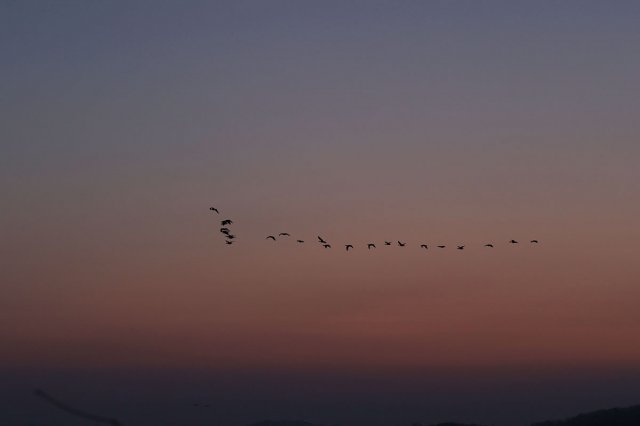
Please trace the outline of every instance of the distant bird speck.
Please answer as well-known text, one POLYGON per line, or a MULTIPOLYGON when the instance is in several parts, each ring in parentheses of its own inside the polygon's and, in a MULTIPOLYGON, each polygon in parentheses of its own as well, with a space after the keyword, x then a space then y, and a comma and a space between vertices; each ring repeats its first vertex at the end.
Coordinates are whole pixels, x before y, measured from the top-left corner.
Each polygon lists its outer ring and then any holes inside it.
POLYGON ((462 250, 466 247, 463 245, 459 245, 461 246, 457 246, 458 251, 459 250, 462 250))
POLYGON ((269 235, 271 236, 267 236, 266 239, 272 239, 273 241, 277 241, 276 240, 275 236, 269 235))
POLYGON ((299 243, 304 243, 304 240, 295 240, 299 243))
POLYGON ((383 243, 387 246, 390 246, 392 243, 388 241, 386 241, 383 243))
POLYGON ((484 247, 486 247, 493 248, 494 246, 495 245, 488 243, 490 244, 485 244, 484 247))
POLYGON ((323 246, 326 250, 326 248, 331 248, 331 245, 329 244, 323 244, 323 246))
POLYGON ((428 246, 425 244, 421 244, 420 247, 426 249, 428 249, 428 246))
POLYGON ((367 247, 370 251, 371 248, 376 248, 375 244, 373 243, 369 243, 368 242, 367 247))
POLYGON ((398 246, 402 247, 406 246, 406 243, 400 242, 402 241, 397 241, 398 246))
POLYGON ((232 224, 233 222, 232 220, 228 219, 221 221, 221 225, 225 226, 226 225, 232 224))
POLYGON ((279 233, 279 236, 290 236, 290 234, 285 232, 281 232, 283 233, 279 233))
POLYGON ((517 241, 512 239, 511 241, 510 239, 510 243, 512 244, 516 244, 519 242, 517 241))
POLYGON ((534 240, 529 241, 532 243, 536 243, 535 244, 539 243, 539 241, 534 239, 534 240))
POLYGON ((317 237, 319 242, 323 244, 324 244, 328 243, 321 237, 319 236, 317 237))
POLYGON ((349 251, 350 247, 352 249, 354 248, 353 245, 349 244, 347 244, 345 245, 346 251, 349 251))
POLYGON ((209 210, 214 211, 214 212, 219 214, 219 213, 218 209, 214 207, 210 207, 209 210))
POLYGON ((444 245, 438 245, 437 247, 442 249, 443 248, 447 247, 444 245))

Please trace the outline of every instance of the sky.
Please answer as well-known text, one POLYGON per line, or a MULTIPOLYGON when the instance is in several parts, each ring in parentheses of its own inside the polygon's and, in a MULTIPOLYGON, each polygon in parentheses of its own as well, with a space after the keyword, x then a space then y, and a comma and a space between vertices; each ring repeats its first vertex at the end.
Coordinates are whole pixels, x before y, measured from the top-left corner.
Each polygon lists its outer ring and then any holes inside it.
POLYGON ((506 426, 608 406, 640 403, 639 277, 640 157, 640 5, 636 2, 312 1, 22 1, 0 0, 0 331, 0 411, 14 424, 69 425, 67 417, 30 396, 34 386, 89 407, 102 408, 136 424, 239 425, 266 418, 302 418, 327 424, 358 425, 463 420, 506 426), (224 245, 219 220, 232 218, 236 244, 224 245), (207 400, 217 408, 207 413, 192 411, 192 400, 207 400), (281 231, 293 236, 273 242, 264 237, 281 231), (326 251, 315 240, 319 234, 334 245, 326 251), (383 246, 382 241, 407 241, 407 247, 383 246))

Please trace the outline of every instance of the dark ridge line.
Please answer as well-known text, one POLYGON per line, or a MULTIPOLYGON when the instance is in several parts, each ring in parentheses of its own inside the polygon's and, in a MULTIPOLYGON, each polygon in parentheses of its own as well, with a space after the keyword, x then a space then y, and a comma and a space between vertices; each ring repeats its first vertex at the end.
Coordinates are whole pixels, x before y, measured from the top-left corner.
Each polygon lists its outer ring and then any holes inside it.
POLYGON ((40 389, 37 389, 33 392, 36 396, 46 401, 57 408, 70 414, 75 416, 96 422, 107 424, 113 426, 124 426, 121 422, 115 419, 85 412, 81 410, 72 407, 64 403, 59 401, 40 389))

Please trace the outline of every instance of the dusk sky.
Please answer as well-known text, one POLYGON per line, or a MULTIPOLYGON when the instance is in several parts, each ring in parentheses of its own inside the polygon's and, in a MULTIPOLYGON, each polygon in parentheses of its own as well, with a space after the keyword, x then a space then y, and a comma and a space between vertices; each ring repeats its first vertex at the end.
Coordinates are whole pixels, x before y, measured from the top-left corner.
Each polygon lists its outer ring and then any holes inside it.
POLYGON ((299 418, 344 426, 458 420, 514 425, 590 409, 640 403, 640 34, 640 2, 591 1, 387 1, 20 1, 0 0, 0 341, 0 412, 10 424, 71 425, 66 416, 32 397, 31 388, 42 387, 63 398, 118 415, 129 424, 238 425, 266 418, 299 418), (228 247, 218 229, 224 218, 232 219, 236 243, 228 247), (210 413, 190 413, 191 401, 198 398, 218 407, 210 413), (293 236, 273 242, 264 237, 286 231, 293 236), (407 241, 407 247, 383 247, 382 241, 407 241), (326 251, 316 241, 319 234, 334 246, 326 251))

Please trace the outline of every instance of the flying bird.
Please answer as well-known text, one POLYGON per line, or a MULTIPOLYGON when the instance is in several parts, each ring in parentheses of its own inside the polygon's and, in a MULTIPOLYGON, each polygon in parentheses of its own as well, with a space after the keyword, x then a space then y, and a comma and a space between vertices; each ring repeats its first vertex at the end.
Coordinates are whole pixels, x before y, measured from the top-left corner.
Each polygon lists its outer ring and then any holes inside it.
POLYGON ((290 236, 290 234, 285 232, 281 232, 283 233, 279 233, 279 236, 290 236))
POLYGON ((536 243, 535 244, 539 243, 539 241, 534 239, 534 240, 529 241, 532 243, 536 243))
POLYGON ((440 248, 444 248, 447 246, 443 245, 439 245, 436 247, 440 248))
POLYGON ((235 236, 231 234, 227 234, 225 238, 232 239, 236 238, 235 236))
POLYGON ((512 244, 516 244, 519 242, 517 241, 512 239, 511 241, 510 239, 510 243, 512 244))
POLYGON ((326 248, 331 248, 331 245, 329 244, 323 244, 323 246, 326 250, 326 248))
POLYGON ((264 239, 272 239, 273 241, 277 241, 276 240, 275 236, 269 235, 271 236, 268 236, 264 239))
POLYGON ((229 240, 225 240, 225 242, 228 246, 229 245, 233 244, 233 241, 229 240))
POLYGON ((371 243, 368 243, 367 245, 368 249, 375 248, 376 248, 375 244, 371 243))
POLYGON ((428 246, 425 244, 421 244, 420 247, 426 249, 428 249, 428 246))
POLYGON ((384 244, 388 246, 390 246, 392 243, 388 241, 385 241, 384 244))
POLYGON ((402 247, 403 247, 407 244, 405 243, 403 243, 399 241, 397 241, 398 245, 402 247))
POLYGON ((459 246, 457 246, 458 251, 459 250, 463 250, 465 246, 463 245, 459 246))
POLYGON ((328 243, 321 237, 319 236, 317 237, 320 243, 324 244, 328 243))
POLYGON ((214 212, 219 214, 219 213, 218 209, 214 207, 210 207, 209 210, 214 211, 214 212))
POLYGON ((492 248, 495 246, 492 244, 485 244, 484 247, 488 247, 492 248))
POLYGON ((304 243, 304 240, 297 240, 298 243, 304 243))
POLYGON ((225 227, 221 228, 220 227, 220 232, 223 233, 228 234, 230 231, 230 229, 225 227))
POLYGON ((345 246, 347 252, 350 248, 352 249, 354 248, 353 245, 349 244, 348 244, 346 245, 345 246))
POLYGON ((221 222, 221 223, 224 227, 224 225, 228 225, 233 223, 233 221, 229 219, 227 219, 222 221, 221 222))

